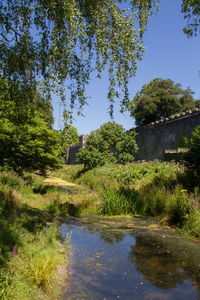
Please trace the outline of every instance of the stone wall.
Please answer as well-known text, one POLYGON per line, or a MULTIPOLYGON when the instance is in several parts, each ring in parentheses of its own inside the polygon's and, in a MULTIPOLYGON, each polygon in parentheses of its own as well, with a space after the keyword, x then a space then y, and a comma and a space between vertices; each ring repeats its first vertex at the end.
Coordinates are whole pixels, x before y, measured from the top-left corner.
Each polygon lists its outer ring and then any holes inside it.
POLYGON ((77 152, 82 148, 84 148, 85 142, 87 138, 87 135, 80 135, 79 138, 79 144, 75 145, 70 145, 67 147, 66 158, 66 164, 77 164, 76 157, 77 152))
POLYGON ((188 138, 191 138, 192 132, 196 126, 200 125, 200 109, 195 109, 180 114, 174 115, 169 118, 162 120, 154 122, 143 127, 137 127, 136 130, 137 134, 136 139, 139 149, 135 156, 135 160, 144 160, 148 161, 157 159, 163 161, 164 157, 165 150, 177 150, 179 141, 182 135, 188 138))
MULTIPOLYGON (((173 155, 167 153, 176 153, 179 145, 180 137, 183 136, 190 138, 192 133, 196 126, 200 125, 200 109, 196 109, 181 113, 159 121, 153 122, 145 126, 136 128, 137 135, 136 138, 136 142, 140 150, 135 154, 135 161, 142 160, 151 161, 157 159, 161 161, 165 161, 165 157, 173 157, 173 155)), ((77 164, 76 155, 79 150, 84 147, 87 135, 81 135, 79 138, 79 144, 73 145, 68 146, 66 156, 66 164, 77 164)))

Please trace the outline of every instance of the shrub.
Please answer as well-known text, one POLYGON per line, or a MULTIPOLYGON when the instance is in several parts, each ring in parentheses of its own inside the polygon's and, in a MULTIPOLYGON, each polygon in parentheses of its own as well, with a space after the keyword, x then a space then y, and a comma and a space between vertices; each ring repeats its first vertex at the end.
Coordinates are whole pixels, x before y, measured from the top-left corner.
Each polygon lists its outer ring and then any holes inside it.
POLYGON ((197 209, 193 209, 189 215, 187 217, 183 226, 183 231, 189 234, 194 236, 194 235, 199 238, 200 236, 200 211, 197 209))
POLYGON ((137 146, 135 140, 135 131, 133 130, 126 132, 121 125, 117 124, 114 122, 104 123, 98 130, 92 132, 87 139, 86 143, 86 147, 80 150, 76 157, 77 161, 82 164, 84 164, 85 169, 91 169, 97 166, 101 166, 109 162, 115 162, 117 161, 121 163, 125 163, 130 161, 134 159, 134 154, 137 150, 137 146))
POLYGON ((191 169, 195 172, 198 177, 200 177, 200 126, 197 126, 195 130, 194 130, 192 134, 192 138, 189 140, 188 147, 189 148, 188 152, 185 153, 184 158, 185 165, 190 169, 191 169))
POLYGON ((19 189, 25 186, 25 182, 24 181, 18 174, 13 171, 2 171, 4 172, 0 172, 0 184, 5 187, 8 188, 12 188, 19 189))

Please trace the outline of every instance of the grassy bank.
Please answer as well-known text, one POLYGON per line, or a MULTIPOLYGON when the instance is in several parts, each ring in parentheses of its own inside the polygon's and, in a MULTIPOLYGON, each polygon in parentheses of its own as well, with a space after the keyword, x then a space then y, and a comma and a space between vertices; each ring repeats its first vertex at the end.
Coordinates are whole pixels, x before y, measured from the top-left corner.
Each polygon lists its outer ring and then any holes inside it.
POLYGON ((34 174, 25 174, 24 178, 19 177, 13 172, 1 172, 0 175, 0 266, 0 299, 4 300, 35 299, 56 299, 59 295, 66 280, 66 269, 68 262, 68 238, 63 245, 58 230, 58 223, 54 216, 39 206, 35 208, 30 205, 29 200, 41 195, 36 193, 41 187, 44 178, 34 174))
POLYGON ((193 174, 187 171, 180 165, 172 163, 167 163, 154 162, 150 163, 136 163, 124 165, 108 165, 92 169, 88 171, 84 171, 81 166, 66 166, 58 171, 56 175, 81 185, 86 186, 98 194, 101 201, 97 207, 95 213, 105 215, 126 215, 130 214, 135 215, 150 215, 158 219, 164 224, 175 226, 185 233, 196 237, 200 237, 200 204, 199 179, 194 177, 193 174))

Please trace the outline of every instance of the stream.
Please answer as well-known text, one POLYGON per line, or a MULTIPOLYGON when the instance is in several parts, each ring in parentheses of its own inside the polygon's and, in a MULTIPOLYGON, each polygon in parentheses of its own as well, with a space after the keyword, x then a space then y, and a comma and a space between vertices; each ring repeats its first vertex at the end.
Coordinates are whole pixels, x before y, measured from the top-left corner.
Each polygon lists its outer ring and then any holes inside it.
POLYGON ((70 242, 71 246, 69 261, 69 278, 62 300, 79 299, 103 300, 122 299, 138 299, 159 300, 176 299, 187 300, 200 299, 200 243, 184 237, 179 234, 174 230, 159 225, 153 219, 144 217, 124 218, 113 218, 92 217, 88 218, 67 218, 59 229, 64 239, 67 234, 72 233, 70 242))

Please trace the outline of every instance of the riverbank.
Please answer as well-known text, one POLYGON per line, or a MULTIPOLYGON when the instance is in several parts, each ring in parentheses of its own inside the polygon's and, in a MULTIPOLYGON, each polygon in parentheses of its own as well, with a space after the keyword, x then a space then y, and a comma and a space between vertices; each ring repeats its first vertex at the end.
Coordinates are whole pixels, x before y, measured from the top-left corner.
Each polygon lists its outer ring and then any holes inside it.
POLYGON ((33 198, 37 199, 41 197, 39 194, 37 198, 37 189, 44 179, 44 178, 34 174, 25 174, 24 178, 19 177, 13 172, 2 172, 0 175, 0 262, 0 299, 4 300, 51 299, 58 299, 62 292, 63 288, 66 284, 68 274, 67 269, 68 263, 69 241, 70 237, 67 236, 64 243, 59 231, 59 224, 55 217, 43 209, 39 199, 37 201, 37 208, 32 206, 29 200, 33 198))

